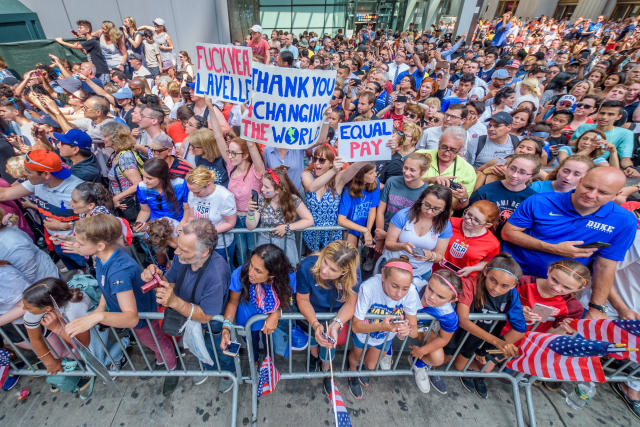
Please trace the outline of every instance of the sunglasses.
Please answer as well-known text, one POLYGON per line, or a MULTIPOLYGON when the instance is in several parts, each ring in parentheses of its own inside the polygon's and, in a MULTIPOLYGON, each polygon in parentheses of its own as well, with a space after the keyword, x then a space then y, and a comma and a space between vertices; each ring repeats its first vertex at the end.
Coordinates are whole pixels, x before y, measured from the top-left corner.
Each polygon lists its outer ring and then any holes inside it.
POLYGON ((155 197, 155 200, 157 204, 157 209, 160 210, 162 209, 162 196, 159 194, 158 193, 155 197))
POLYGON ((29 156, 28 153, 25 157, 25 158, 24 162, 30 164, 38 165, 38 166, 46 168, 47 170, 51 169, 51 167, 32 160, 29 156))
POLYGON ((417 115, 409 112, 405 112, 404 114, 404 118, 405 117, 412 119, 417 119, 418 117, 417 115))
MULTIPOLYGON (((167 148, 164 148, 160 149, 150 149, 151 152, 157 154, 159 154, 169 149, 167 148)), ((191 146, 190 147, 191 149, 191 146)))
POLYGON ((314 156, 312 159, 313 162, 321 165, 329 161, 328 160, 328 159, 320 157, 314 156))
POLYGON ((581 103, 577 103, 576 106, 576 108, 594 108, 595 106, 587 104, 581 103))

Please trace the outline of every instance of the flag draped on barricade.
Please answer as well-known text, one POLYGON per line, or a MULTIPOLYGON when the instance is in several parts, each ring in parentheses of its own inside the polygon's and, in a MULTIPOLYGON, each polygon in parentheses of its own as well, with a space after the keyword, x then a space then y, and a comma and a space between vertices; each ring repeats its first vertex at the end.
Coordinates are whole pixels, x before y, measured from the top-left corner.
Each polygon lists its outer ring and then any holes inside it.
POLYGON ((618 344, 623 344, 625 348, 621 350, 632 350, 630 351, 620 351, 609 355, 612 357, 622 359, 629 359, 637 363, 638 361, 638 353, 637 349, 640 345, 640 321, 636 320, 614 319, 587 319, 583 320, 572 320, 571 327, 576 330, 579 334, 588 339, 603 341, 618 344))

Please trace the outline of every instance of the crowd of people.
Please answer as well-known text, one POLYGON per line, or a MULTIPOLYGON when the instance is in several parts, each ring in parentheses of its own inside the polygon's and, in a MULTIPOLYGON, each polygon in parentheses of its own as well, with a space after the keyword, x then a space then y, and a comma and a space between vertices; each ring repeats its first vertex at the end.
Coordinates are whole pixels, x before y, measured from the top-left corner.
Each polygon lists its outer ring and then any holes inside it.
MULTIPOLYGON (((470 370, 490 370, 501 360, 486 350, 499 349, 505 358, 517 355, 517 342, 538 321, 537 331, 571 334, 568 319, 615 317, 640 320, 640 238, 636 236, 640 211, 640 148, 640 19, 563 21, 513 17, 508 13, 499 19, 480 23, 470 36, 454 37, 444 24, 427 31, 375 31, 370 24, 352 36, 272 31, 270 36, 255 24, 246 40, 234 42, 252 48, 253 60, 279 66, 338 71, 336 83, 319 140, 305 151, 265 146, 239 138, 243 105, 227 104, 194 94, 194 67, 186 50, 177 51, 161 17, 140 28, 130 16, 120 26, 105 20, 96 31, 90 21, 78 20, 74 43, 56 39, 62 45, 85 52, 88 61, 73 64, 54 56, 18 77, 0 60, 0 272, 0 328, 13 343, 33 351, 52 376, 63 369, 61 361, 70 354, 63 344, 75 336, 105 362, 125 363, 119 345, 106 333, 106 348, 95 345, 96 327, 133 328, 139 341, 153 352, 159 369, 176 369, 176 350, 171 342, 171 323, 186 318, 211 326, 206 344, 228 349, 233 324, 243 326, 255 314, 269 315, 264 322, 252 323, 253 349, 277 329, 282 311, 300 311, 313 332, 309 340, 313 368, 328 370, 341 331, 349 321, 355 336, 348 357, 350 370, 392 367, 394 339, 414 338, 410 362, 419 391, 447 393, 447 383, 431 369, 450 361, 461 371, 474 355, 470 370), (345 121, 392 119, 391 160, 348 163, 338 156, 338 124, 345 121), (61 279, 77 273, 93 275, 101 292, 94 299, 61 279), (468 320, 471 313, 504 313, 509 320, 501 330, 468 320), (426 336, 418 312, 434 316, 440 325, 426 336), (165 323, 141 321, 139 312, 165 311, 165 323), (52 298, 70 321, 64 328, 52 311, 52 298), (145 294, 141 285, 156 278, 161 286, 145 294), (142 266, 130 254, 146 248, 147 260, 142 266), (552 307, 553 322, 542 316, 538 306, 552 307), (329 324, 318 321, 317 313, 335 313, 329 324), (385 315, 384 320, 367 321, 367 314, 385 315), (312 225, 335 227, 314 232, 312 225), (234 229, 258 230, 251 233, 232 233, 234 229), (465 332, 471 334, 456 354, 465 332), (210 320, 220 314, 225 322, 210 320)), ((635 416, 640 418, 640 381, 611 385, 635 416)), ((460 378, 466 390, 486 398, 489 392, 483 378, 460 378)), ((347 379, 352 397, 361 399, 370 377, 360 374, 347 379)), ((166 376, 163 391, 168 396, 176 388, 178 376, 166 376)), ((233 371, 233 357, 220 353, 219 367, 233 371)), ((230 379, 220 380, 221 393, 233 387, 230 379)), ((7 390, 19 379, 15 376, 4 384, 7 390)), ((79 378, 77 388, 84 388, 88 380, 79 378)), ((555 392, 559 383, 545 383, 555 392)))

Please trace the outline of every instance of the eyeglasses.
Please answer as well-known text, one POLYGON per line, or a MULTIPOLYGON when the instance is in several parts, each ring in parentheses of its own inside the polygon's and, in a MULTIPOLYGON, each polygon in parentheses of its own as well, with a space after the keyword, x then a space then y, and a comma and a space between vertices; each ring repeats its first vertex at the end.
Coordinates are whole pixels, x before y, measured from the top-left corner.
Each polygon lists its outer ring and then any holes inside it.
POLYGON ((140 114, 140 117, 143 118, 149 119, 153 119, 153 117, 142 115, 144 114, 140 114))
POLYGON ((444 152, 450 152, 454 154, 458 153, 460 150, 461 149, 450 147, 445 145, 441 145, 437 148, 440 150, 444 152))
POLYGON ((468 219, 473 225, 478 225, 489 224, 488 222, 482 221, 469 213, 469 209, 466 209, 463 213, 464 218, 468 219))
POLYGON ((167 150, 168 150, 168 148, 156 149, 151 148, 150 150, 152 153, 159 154, 167 150))
POLYGON ((581 103, 577 103, 575 107, 578 108, 594 108, 595 106, 596 105, 592 105, 581 103))
POLYGON ((524 170, 518 168, 514 166, 510 166, 506 169, 509 171, 514 174, 517 174, 525 176, 533 175, 533 173, 530 173, 524 170))
POLYGON ((229 150, 227 150, 227 153, 229 157, 241 156, 244 154, 241 152, 236 152, 229 150))
POLYGON ((404 113, 404 117, 406 117, 412 119, 416 119, 419 117, 416 114, 408 112, 406 112, 404 113))
POLYGON ((433 213, 438 213, 443 211, 443 208, 431 206, 428 202, 424 201, 421 205, 422 207, 425 211, 429 211, 433 213))
POLYGON ((328 161, 328 159, 315 156, 312 159, 313 162, 321 165, 328 161))
POLYGON ((32 160, 29 156, 28 154, 27 154, 24 161, 25 163, 37 165, 45 168, 48 170, 52 168, 49 166, 47 166, 32 160))
POLYGON ((448 119, 454 120, 452 119, 457 119, 459 120, 463 118, 460 116, 453 115, 446 113, 445 113, 444 117, 448 119))
POLYGON ((505 124, 503 123, 489 123, 488 125, 487 123, 487 128, 498 128, 505 124))
POLYGON ((431 117, 425 120, 429 123, 441 123, 442 120, 438 117, 431 117))

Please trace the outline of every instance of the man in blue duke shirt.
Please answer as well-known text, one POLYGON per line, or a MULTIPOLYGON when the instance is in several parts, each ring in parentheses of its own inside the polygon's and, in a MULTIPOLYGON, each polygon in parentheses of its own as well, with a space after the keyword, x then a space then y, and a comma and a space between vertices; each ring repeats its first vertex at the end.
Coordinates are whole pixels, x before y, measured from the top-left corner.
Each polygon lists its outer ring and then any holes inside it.
POLYGON ((619 169, 611 167, 597 167, 589 171, 582 179, 574 191, 567 193, 540 193, 525 200, 511 216, 502 231, 505 251, 510 252, 523 268, 524 274, 546 277, 547 267, 550 262, 565 258, 572 258, 586 265, 592 263, 592 296, 589 305, 588 318, 606 317, 605 305, 611 289, 618 261, 622 261, 635 238, 637 223, 635 216, 613 202, 625 184, 626 178, 619 169), (580 248, 581 244, 590 244, 600 242, 610 245, 602 248, 580 248))

